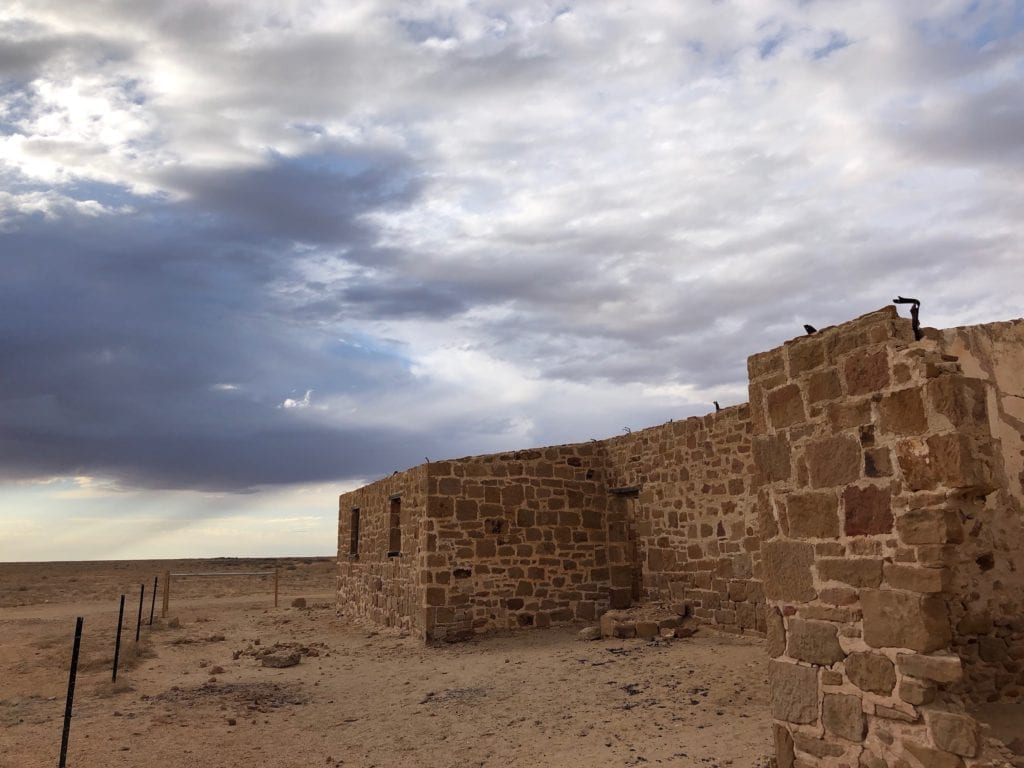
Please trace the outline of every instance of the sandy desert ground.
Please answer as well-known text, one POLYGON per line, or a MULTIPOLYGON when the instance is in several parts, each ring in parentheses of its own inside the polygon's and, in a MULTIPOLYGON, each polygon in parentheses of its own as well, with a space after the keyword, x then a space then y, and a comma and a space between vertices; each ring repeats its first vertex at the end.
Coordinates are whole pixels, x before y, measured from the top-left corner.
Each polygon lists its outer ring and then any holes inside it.
POLYGON ((76 768, 134 766, 189 767, 426 766, 450 767, 644 765, 755 768, 766 765, 770 746, 764 652, 759 640, 701 630, 695 637, 668 641, 620 640, 578 641, 575 628, 517 632, 444 647, 425 647, 415 639, 336 617, 332 559, 235 560, 0 564, 0 767, 57 766, 75 615, 86 617, 68 763, 76 768), (176 580, 168 619, 143 628, 140 644, 134 642, 139 582, 147 582, 146 621, 153 576, 161 572, 266 570, 280 567, 281 607, 273 609, 269 578, 245 577, 176 580), (121 669, 116 686, 109 681, 118 596, 128 593, 121 669), (300 654, 300 664, 285 668, 261 667, 260 656, 268 650, 300 654), (295 597, 305 598, 306 608, 291 607, 295 597))

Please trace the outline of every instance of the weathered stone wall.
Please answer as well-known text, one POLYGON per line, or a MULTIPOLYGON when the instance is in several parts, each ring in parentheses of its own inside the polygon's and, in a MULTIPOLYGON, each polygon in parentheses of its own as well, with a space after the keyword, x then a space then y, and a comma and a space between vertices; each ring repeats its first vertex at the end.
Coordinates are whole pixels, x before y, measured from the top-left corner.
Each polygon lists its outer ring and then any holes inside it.
POLYGON ((423 517, 426 511, 427 472, 423 465, 388 477, 339 497, 338 558, 338 610, 386 626, 396 626, 421 632, 425 630, 420 579, 423 557, 421 541, 423 517), (401 546, 399 554, 388 556, 392 545, 391 522, 392 498, 400 497, 401 546), (351 512, 354 507, 360 510, 358 555, 351 555, 351 512))
POLYGON ((963 692, 975 702, 1020 700, 1024 686, 1024 492, 1024 321, 1016 321, 944 330, 940 342, 945 353, 955 355, 964 373, 980 381, 973 392, 979 414, 987 410, 989 431, 998 441, 996 491, 966 511, 961 556, 953 572, 953 589, 959 600, 954 607, 954 648, 965 664, 963 692))
POLYGON ((421 466, 340 497, 339 606, 380 623, 412 627, 428 639, 459 639, 480 631, 594 619, 608 608, 640 601, 688 602, 698 618, 730 630, 767 630, 772 710, 780 768, 967 768, 1008 765, 985 741, 969 707, 988 701, 1018 701, 1024 688, 1024 320, 926 333, 917 341, 910 324, 889 307, 748 359, 750 404, 601 441, 441 462, 421 466), (390 557, 389 500, 401 494, 401 554, 390 557), (347 558, 351 507, 361 508, 359 557, 347 558))
POLYGON ((424 527, 425 556, 423 574, 426 636, 434 640, 460 639, 490 628, 543 627, 573 620, 593 620, 608 607, 607 523, 605 513, 608 499, 604 482, 604 455, 599 446, 587 443, 437 462, 428 465, 428 501, 424 527))
POLYGON ((760 555, 760 543, 754 529, 753 504, 750 488, 752 468, 750 407, 745 404, 703 416, 676 421, 602 442, 608 456, 608 484, 610 488, 638 488, 636 501, 621 500, 634 524, 643 600, 691 604, 695 617, 728 630, 764 630, 763 594, 760 581, 752 576, 760 555))
POLYGON ((780 766, 972 766, 982 749, 976 721, 964 713, 955 688, 962 676, 961 660, 951 650, 961 597, 954 592, 953 575, 960 562, 965 520, 976 514, 996 485, 996 445, 989 434, 983 383, 966 377, 935 341, 914 341, 910 323, 886 309, 752 357, 748 363, 761 522, 764 585, 768 603, 769 675, 780 766))

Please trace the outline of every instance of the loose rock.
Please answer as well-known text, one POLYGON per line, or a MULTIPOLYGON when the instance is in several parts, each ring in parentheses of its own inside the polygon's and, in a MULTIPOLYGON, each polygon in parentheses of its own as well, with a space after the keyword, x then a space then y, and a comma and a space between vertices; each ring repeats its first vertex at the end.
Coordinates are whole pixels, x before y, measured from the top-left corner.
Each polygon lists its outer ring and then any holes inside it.
POLYGON ((284 668, 294 666, 300 663, 301 655, 297 650, 289 653, 273 653, 262 656, 261 663, 263 667, 278 668, 284 668))

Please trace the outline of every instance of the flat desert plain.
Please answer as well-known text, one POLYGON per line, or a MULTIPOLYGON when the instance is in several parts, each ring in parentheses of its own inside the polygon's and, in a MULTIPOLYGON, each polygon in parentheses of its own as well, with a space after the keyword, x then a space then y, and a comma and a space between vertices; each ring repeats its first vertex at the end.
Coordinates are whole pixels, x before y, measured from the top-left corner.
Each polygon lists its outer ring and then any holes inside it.
POLYGON ((461 644, 428 647, 396 630, 377 629, 337 612, 334 595, 335 565, 329 558, 286 558, 275 560, 238 559, 0 564, 0 767, 57 766, 76 615, 85 621, 67 765, 79 768, 138 766, 226 768, 334 766, 436 766, 440 768, 647 765, 755 768, 765 766, 771 749, 764 650, 761 641, 702 629, 691 638, 650 641, 631 639, 577 640, 575 627, 491 635, 461 644), (173 579, 169 615, 148 625, 152 577, 161 573, 268 571, 280 572, 280 607, 273 608, 272 578, 255 576, 173 579), (110 681, 119 594, 127 594, 121 664, 116 684, 110 681), (134 642, 140 583, 147 584, 140 643, 134 642), (293 667, 262 666, 267 652, 276 658, 300 658, 293 667))

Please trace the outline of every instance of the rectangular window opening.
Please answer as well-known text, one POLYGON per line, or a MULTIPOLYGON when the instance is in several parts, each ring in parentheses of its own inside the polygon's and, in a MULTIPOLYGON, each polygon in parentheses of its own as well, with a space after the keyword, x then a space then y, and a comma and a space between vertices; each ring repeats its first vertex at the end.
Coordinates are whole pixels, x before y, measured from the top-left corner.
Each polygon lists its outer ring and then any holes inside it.
POLYGON ((389 522, 389 546, 388 557, 395 557, 401 555, 401 501, 400 497, 393 497, 390 499, 389 522))
POLYGON ((351 513, 351 522, 350 531, 351 535, 350 542, 350 557, 358 557, 359 551, 360 517, 360 512, 359 508, 352 508, 351 513))

